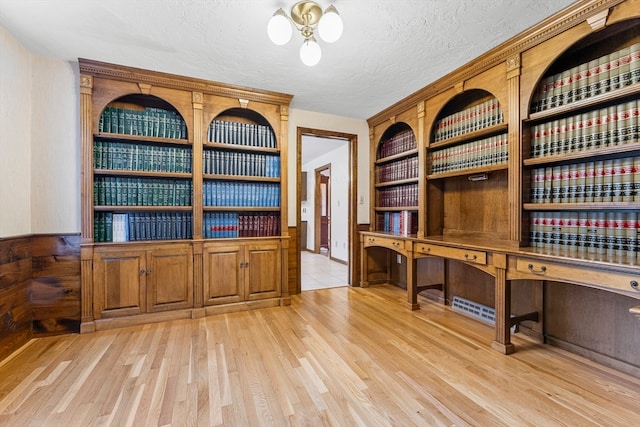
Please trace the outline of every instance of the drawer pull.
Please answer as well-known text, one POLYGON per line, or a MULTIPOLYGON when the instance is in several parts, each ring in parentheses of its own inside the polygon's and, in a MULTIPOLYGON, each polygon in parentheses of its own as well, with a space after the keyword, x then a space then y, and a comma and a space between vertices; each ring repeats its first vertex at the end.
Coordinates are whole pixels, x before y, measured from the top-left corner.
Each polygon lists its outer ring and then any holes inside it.
POLYGON ((630 286, 635 290, 640 291, 640 286, 638 282, 634 280, 630 282, 630 286))
POLYGON ((431 248, 429 247, 422 247, 421 250, 423 252, 430 252, 431 248))
POLYGON ((545 265, 541 266, 539 270, 535 270, 533 264, 528 264, 528 268, 533 274, 537 274, 540 275, 545 274, 547 269, 545 265))
POLYGON ((466 253, 465 252, 464 257, 466 260, 475 261, 477 259, 477 255, 473 255, 472 257, 468 256, 470 255, 466 253))
POLYGON ((397 247, 401 245, 400 244, 399 242, 392 242, 393 245, 397 247))

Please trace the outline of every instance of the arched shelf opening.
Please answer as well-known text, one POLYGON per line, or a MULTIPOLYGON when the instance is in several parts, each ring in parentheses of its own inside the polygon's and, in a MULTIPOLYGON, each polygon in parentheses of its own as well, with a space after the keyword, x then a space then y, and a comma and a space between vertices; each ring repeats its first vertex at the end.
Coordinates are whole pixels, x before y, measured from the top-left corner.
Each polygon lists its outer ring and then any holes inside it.
POLYGON ((209 123, 206 142, 213 143, 227 144, 247 147, 264 148, 277 150, 279 146, 276 133, 266 118, 257 112, 246 108, 230 108, 220 113, 209 123))
POLYGON ((608 102, 612 98, 626 97, 630 86, 640 83, 640 17, 618 22, 585 37, 567 48, 546 70, 538 83, 534 87, 530 102, 529 111, 533 119, 547 111, 556 109, 560 113, 578 109, 588 109, 600 101, 608 102))
POLYGON ((188 140, 188 130, 184 118, 176 108, 168 102, 156 96, 139 94, 129 94, 118 98, 110 102, 102 112, 99 119, 98 128, 99 133, 107 133, 137 137, 143 137, 188 140))
POLYGON ((417 233, 418 219, 419 189, 419 161, 416 137, 411 127, 402 121, 390 126, 383 134, 377 147, 374 173, 375 187, 375 227, 377 231, 385 232, 397 235, 411 235, 417 233))

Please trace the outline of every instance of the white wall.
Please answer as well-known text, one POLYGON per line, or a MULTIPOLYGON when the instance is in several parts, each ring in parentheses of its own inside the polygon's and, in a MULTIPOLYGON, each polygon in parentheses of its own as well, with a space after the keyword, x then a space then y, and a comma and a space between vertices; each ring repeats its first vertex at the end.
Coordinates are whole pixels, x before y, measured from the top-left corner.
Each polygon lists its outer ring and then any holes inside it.
POLYGON ((318 113, 302 110, 290 109, 288 133, 289 150, 288 169, 289 173, 288 190, 289 197, 288 212, 288 218, 289 226, 296 226, 296 191, 297 185, 296 178, 297 128, 299 127, 353 134, 357 135, 358 141, 357 166, 358 170, 357 185, 357 207, 356 220, 358 224, 369 224, 369 129, 366 120, 318 113))
POLYGON ((77 67, 64 61, 35 56, 28 51, 0 26, 0 238, 36 233, 74 233, 80 231, 79 103, 77 67))
POLYGON ((348 160, 349 154, 348 144, 346 141, 344 146, 327 153, 312 161, 302 165, 302 170, 307 172, 307 200, 300 205, 306 209, 306 214, 301 216, 303 220, 308 220, 307 249, 313 249, 315 240, 313 231, 315 226, 314 215, 315 169, 328 164, 331 164, 330 189, 330 227, 331 257, 344 261, 349 261, 348 246, 349 229, 348 224, 348 191, 349 181, 348 176, 349 164, 348 160))
POLYGON ((71 233, 80 231, 80 163, 79 98, 78 69, 76 64, 36 56, 33 61, 32 120, 31 138, 33 147, 31 161, 32 172, 31 199, 31 233, 71 233))
POLYGON ((31 230, 30 184, 31 128, 31 91, 32 55, 19 44, 10 34, 0 27, 0 238, 30 234, 31 230))

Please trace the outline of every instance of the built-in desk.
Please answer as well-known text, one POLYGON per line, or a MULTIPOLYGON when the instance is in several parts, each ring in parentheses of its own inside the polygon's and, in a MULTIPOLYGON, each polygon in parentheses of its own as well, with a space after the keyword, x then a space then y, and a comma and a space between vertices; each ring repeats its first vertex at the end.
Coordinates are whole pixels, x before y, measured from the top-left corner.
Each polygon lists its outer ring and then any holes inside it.
MULTIPOLYGON (((636 265, 634 260, 623 259, 612 262, 605 257, 592 254, 580 254, 561 252, 552 253, 537 251, 531 248, 520 248, 507 242, 484 242, 467 240, 463 242, 439 237, 419 239, 415 237, 405 237, 373 232, 361 232, 361 259, 362 287, 369 286, 368 275, 368 259, 366 251, 373 247, 383 247, 394 251, 406 257, 407 299, 408 306, 412 311, 420 308, 417 298, 418 293, 430 288, 445 289, 444 283, 418 287, 416 261, 424 257, 432 257, 459 261, 482 271, 493 277, 495 289, 495 340, 491 343, 492 348, 505 354, 511 354, 515 349, 510 339, 511 327, 525 320, 538 321, 539 316, 537 312, 526 313, 516 316, 511 315, 511 286, 513 281, 524 280, 554 281, 592 287, 640 299, 640 265, 636 265), (584 258, 576 258, 579 254, 584 258)), ((640 318, 640 306, 630 309, 631 313, 640 318)))

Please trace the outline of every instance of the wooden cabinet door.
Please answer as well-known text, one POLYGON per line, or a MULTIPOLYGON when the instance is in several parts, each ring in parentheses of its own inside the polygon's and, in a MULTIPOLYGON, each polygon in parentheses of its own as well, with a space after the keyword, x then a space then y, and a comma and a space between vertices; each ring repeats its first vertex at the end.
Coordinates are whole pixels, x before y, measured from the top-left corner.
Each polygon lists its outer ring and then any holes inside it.
POLYGON ((187 308, 193 307, 193 256, 189 246, 167 249, 158 249, 147 251, 147 260, 146 281, 147 291, 148 311, 153 312, 187 308))
POLYGON ((244 264, 244 247, 241 245, 227 244, 217 245, 205 245, 203 257, 203 265, 204 301, 205 305, 213 305, 240 302, 244 300, 244 276, 240 274, 244 264))
POLYGON ((246 300, 252 300, 279 297, 281 293, 281 250, 278 242, 263 242, 265 243, 247 244, 246 259, 243 270, 246 278, 246 300))
POLYGON ((117 252, 99 252, 95 254, 94 261, 94 315, 96 319, 100 318, 124 316, 139 314, 145 311, 145 298, 146 262, 145 251, 119 251, 117 252))

